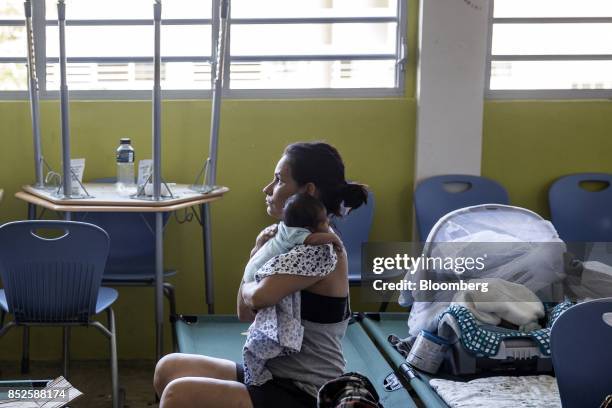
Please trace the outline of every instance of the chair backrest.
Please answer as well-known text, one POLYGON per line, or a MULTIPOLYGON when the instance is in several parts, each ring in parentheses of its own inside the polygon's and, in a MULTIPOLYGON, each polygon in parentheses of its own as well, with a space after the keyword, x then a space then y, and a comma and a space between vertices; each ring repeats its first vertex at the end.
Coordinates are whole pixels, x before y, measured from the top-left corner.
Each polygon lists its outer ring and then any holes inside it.
POLYGON ((504 187, 495 181, 481 176, 465 175, 444 175, 428 178, 419 183, 415 191, 414 198, 417 225, 417 229, 421 240, 425 241, 432 228, 440 218, 451 211, 466 207, 482 204, 509 204, 508 195, 504 187))
POLYGON ((551 355, 558 385, 563 408, 586 407, 598 407, 607 395, 612 394, 612 298, 606 298, 578 304, 562 313, 554 323, 551 330, 551 355))
POLYGON ((552 184, 549 190, 549 200, 552 222, 563 240, 569 242, 605 242, 612 241, 612 174, 598 173, 583 173, 561 177, 552 184), (597 191, 589 191, 582 187, 589 182, 603 183, 604 189, 597 191))
POLYGON ((31 322, 79 322, 86 323, 94 312, 109 247, 109 238, 105 231, 95 225, 70 221, 17 221, 0 226, 0 274, 5 291, 9 310, 14 315, 16 323, 31 322), (38 235, 36 231, 41 229, 58 231, 60 236, 48 238, 38 235))
POLYGON ((368 199, 366 203, 356 209, 351 211, 348 215, 339 218, 333 217, 332 222, 333 226, 338 233, 347 252, 348 259, 349 279, 351 280, 360 279, 361 275, 361 244, 368 241, 373 220, 375 200, 372 192, 368 192, 368 199))
MULTIPOLYGON (((106 273, 120 274, 127 275, 155 271, 155 213, 119 212, 91 212, 87 213, 75 213, 73 219, 97 225, 106 231, 111 239, 109 254, 106 266, 106 273)), ((94 180, 94 183, 114 183, 117 178, 104 178, 94 180)), ((164 225, 169 217, 168 213, 164 213, 164 225)))
POLYGON ((155 259, 155 213, 120 213, 98 212, 75 214, 74 219, 99 226, 107 232, 110 238, 110 246, 108 258, 106 265, 106 273, 121 274, 133 274, 154 271, 155 259))

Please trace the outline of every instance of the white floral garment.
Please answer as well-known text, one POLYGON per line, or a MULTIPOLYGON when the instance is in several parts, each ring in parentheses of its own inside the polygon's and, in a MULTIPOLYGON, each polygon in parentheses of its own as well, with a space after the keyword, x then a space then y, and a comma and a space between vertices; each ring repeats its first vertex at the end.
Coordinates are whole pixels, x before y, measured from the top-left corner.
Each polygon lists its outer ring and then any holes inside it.
MULTIPOLYGON (((243 350, 243 357, 245 376, 245 383, 249 385, 261 385, 272 379, 272 375, 265 365, 267 360, 272 358, 299 352, 301 348, 304 328, 301 323, 300 292, 299 291, 282 299, 277 305, 258 310, 254 321, 249 328, 247 337, 243 350)), ((322 277, 332 272, 335 268, 337 261, 337 256, 331 244, 323 245, 297 245, 289 252, 276 256, 263 265, 256 273, 257 282, 269 276, 277 274, 287 274, 317 277, 322 277)))

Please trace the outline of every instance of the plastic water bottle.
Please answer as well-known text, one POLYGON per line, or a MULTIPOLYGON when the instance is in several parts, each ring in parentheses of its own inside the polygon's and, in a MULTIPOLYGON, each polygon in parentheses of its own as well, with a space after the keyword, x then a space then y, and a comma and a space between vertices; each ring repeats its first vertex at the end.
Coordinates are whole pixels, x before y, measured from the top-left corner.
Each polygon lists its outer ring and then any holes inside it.
POLYGON ((120 144, 116 151, 117 175, 117 189, 120 193, 124 192, 131 193, 131 190, 135 188, 135 169, 134 171, 135 153, 133 146, 132 148, 130 138, 120 138, 120 144))

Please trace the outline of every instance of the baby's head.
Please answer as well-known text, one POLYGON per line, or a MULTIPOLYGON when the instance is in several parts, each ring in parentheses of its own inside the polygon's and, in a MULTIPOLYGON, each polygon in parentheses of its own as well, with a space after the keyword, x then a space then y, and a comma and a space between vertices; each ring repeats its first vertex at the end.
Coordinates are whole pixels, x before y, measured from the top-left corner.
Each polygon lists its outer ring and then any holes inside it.
POLYGON ((305 193, 297 193, 287 199, 283 209, 283 222, 290 227, 300 227, 309 229, 312 232, 328 232, 329 225, 326 208, 321 201, 309 194, 305 193))

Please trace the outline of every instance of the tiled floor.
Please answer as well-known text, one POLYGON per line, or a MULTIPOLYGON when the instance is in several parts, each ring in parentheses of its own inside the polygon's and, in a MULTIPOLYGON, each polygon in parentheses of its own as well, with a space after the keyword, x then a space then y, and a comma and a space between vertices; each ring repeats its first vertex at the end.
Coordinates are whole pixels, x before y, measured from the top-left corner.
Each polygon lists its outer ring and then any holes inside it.
MULTIPOLYGON (((84 394, 71 404, 71 408, 111 408, 111 390, 110 367, 108 361, 71 361, 69 381, 84 394)), ((152 382, 154 367, 153 361, 129 360, 119 362, 120 379, 121 388, 125 389, 125 408, 140 408, 157 407, 152 382)), ((62 374, 61 362, 32 362, 29 375, 20 375, 19 362, 12 362, 0 361, 0 380, 25 378, 40 379, 54 378, 62 374)))

